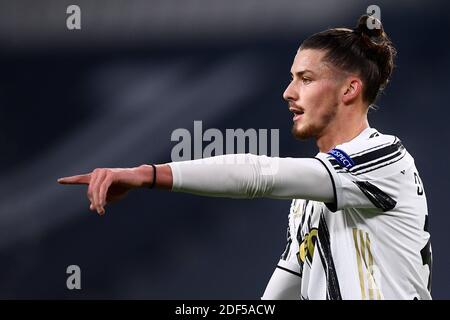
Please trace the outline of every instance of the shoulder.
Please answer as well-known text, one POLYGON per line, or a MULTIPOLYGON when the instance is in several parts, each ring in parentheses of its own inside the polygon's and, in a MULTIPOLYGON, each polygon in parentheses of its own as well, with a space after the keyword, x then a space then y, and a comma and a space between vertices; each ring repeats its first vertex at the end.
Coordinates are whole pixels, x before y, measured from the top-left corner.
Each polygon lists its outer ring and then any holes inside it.
POLYGON ((380 133, 380 132, 373 128, 366 128, 359 136, 348 142, 338 145, 327 153, 327 158, 331 163, 335 170, 348 172, 354 175, 368 174, 376 171, 378 175, 389 175, 394 172, 407 168, 413 163, 413 159, 404 146, 400 138, 394 135, 380 133))
POLYGON ((353 158, 355 158, 364 154, 374 154, 378 149, 378 155, 381 151, 384 152, 388 152, 392 149, 398 149, 403 147, 400 139, 396 136, 388 134, 384 134, 373 128, 367 128, 358 136, 350 141, 336 146, 333 150, 341 150, 353 158))

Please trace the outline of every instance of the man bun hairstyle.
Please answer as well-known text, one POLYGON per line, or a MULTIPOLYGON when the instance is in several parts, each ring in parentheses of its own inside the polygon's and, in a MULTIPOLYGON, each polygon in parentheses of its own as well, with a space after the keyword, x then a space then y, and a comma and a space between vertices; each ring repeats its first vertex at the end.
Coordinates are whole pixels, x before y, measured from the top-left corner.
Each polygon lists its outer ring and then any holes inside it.
POLYGON ((359 19, 355 29, 339 28, 329 29, 315 34, 306 39, 301 45, 299 50, 306 49, 315 49, 327 51, 324 57, 325 61, 347 72, 355 73, 359 75, 363 83, 363 98, 370 106, 374 103, 379 95, 388 83, 394 68, 394 59, 396 55, 396 50, 391 41, 385 32, 381 22, 373 17, 366 15, 362 15, 359 19))

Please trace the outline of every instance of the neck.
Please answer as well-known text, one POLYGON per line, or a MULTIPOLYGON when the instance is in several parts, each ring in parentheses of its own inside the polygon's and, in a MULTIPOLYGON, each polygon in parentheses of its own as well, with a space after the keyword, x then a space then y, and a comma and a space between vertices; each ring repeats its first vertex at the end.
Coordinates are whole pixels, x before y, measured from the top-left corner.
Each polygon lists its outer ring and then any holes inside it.
POLYGON ((350 141, 360 134, 364 130, 369 127, 369 125, 366 114, 354 117, 347 115, 338 120, 336 117, 335 121, 326 128, 321 136, 317 138, 316 142, 317 146, 321 152, 328 152, 337 145, 350 141))

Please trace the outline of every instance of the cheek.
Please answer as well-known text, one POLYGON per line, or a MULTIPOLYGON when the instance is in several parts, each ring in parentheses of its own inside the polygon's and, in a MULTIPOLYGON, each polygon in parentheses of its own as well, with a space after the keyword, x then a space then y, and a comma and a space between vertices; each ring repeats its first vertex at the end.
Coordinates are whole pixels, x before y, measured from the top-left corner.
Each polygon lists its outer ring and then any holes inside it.
POLYGON ((303 102, 308 112, 312 115, 321 113, 326 110, 329 103, 330 95, 330 90, 329 86, 325 84, 320 82, 315 82, 317 83, 312 83, 308 86, 304 88, 303 97, 303 102))
POLYGON ((316 114, 321 114, 329 112, 331 108, 335 108, 337 103, 337 90, 336 86, 331 83, 323 81, 323 82, 318 83, 313 87, 311 91, 308 95, 309 105, 314 110, 316 114))

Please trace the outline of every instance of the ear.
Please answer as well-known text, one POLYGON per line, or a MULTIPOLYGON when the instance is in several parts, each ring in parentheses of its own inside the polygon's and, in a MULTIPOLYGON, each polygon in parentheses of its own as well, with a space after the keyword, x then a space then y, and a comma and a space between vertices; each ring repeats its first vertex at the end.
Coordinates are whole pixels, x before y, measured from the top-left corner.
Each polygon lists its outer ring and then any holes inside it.
POLYGON ((342 100, 344 104, 348 104, 352 102, 359 97, 362 93, 363 86, 362 82, 359 78, 353 77, 349 78, 346 82, 346 86, 344 88, 344 93, 342 97, 342 100))

